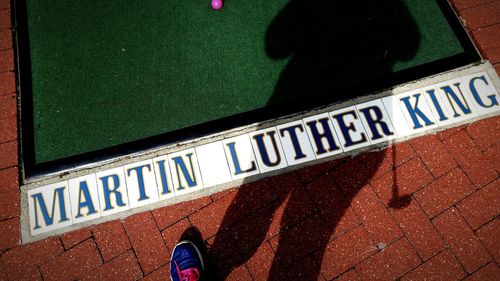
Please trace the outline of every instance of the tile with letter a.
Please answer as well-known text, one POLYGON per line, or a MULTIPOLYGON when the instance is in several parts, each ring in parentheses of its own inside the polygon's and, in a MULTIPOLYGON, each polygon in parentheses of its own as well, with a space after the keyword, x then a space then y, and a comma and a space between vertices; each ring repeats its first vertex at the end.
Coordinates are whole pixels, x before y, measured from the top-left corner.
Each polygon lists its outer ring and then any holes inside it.
POLYGON ((232 180, 228 164, 224 150, 223 143, 220 141, 219 141, 196 147, 196 153, 198 160, 203 181, 205 187, 209 187, 228 182, 232 180))
POLYGON ((397 95, 398 103, 407 121, 410 126, 412 133, 417 133, 435 128, 439 125, 438 124, 426 100, 423 90, 420 89, 412 91, 397 95))
POLYGON ((384 106, 382 100, 378 99, 358 105, 356 105, 356 109, 358 110, 360 117, 369 138, 372 144, 378 143, 393 139, 397 137, 396 132, 389 117, 389 115, 386 111, 384 106))
POLYGON ((369 138, 360 118, 359 113, 354 106, 345 108, 331 112, 330 112, 335 130, 338 133, 340 142, 344 151, 348 151, 356 149, 370 144, 369 138))
POLYGON ((147 160, 135 163, 124 166, 130 208, 134 208, 156 202, 159 200, 158 191, 154 168, 152 160, 147 160))
POLYGON ((233 137, 228 139, 222 140, 223 144, 230 170, 233 181, 234 180, 242 179, 250 176, 255 175, 260 173, 259 169, 255 155, 250 138, 248 134, 244 134, 236 137, 233 137))
POLYGON ((462 77, 461 80, 464 86, 467 90, 471 97, 473 105, 476 109, 479 115, 483 115, 492 113, 500 111, 500 97, 498 92, 489 76, 486 72, 480 72, 475 74, 462 77))
POLYGON ((334 128, 332 122, 328 113, 324 113, 302 119, 306 127, 306 131, 308 135, 314 151, 315 155, 318 159, 333 155, 342 153, 343 151, 340 145, 340 142, 337 133, 334 128))
POLYGON ((287 167, 287 163, 284 154, 283 150, 278 133, 275 127, 265 129, 254 132, 249 134, 261 173, 263 173, 287 167))
POLYGON ((474 107, 472 98, 468 93, 464 84, 457 78, 437 84, 435 87, 435 94, 438 99, 433 98, 429 89, 425 92, 427 101, 433 112, 440 126, 444 126, 477 117, 477 111, 474 107))
POLYGON ((164 156, 157 157, 152 160, 154 166, 159 197, 159 200, 164 200, 175 196, 175 192, 173 186, 171 169, 170 168, 168 156, 164 154, 164 156))
POLYGON ((301 119, 297 121, 277 126, 277 129, 288 165, 294 165, 314 160, 316 159, 312 146, 306 131, 305 126, 301 119))
POLYGON ((68 183, 66 181, 55 184, 53 184, 29 190, 27 191, 31 234, 36 235, 60 228, 72 224, 72 217, 70 203, 68 183))
POLYGON ((399 101, 398 96, 389 96, 381 99, 389 117, 396 132, 398 137, 404 137, 412 134, 413 132, 410 127, 399 105, 399 101))
POLYGON ((124 211, 129 209, 128 192, 127 193, 126 181, 123 167, 119 167, 96 173, 97 183, 98 188, 99 200, 101 208, 102 216, 105 216, 113 214, 124 211))
POLYGON ((68 182, 70 194, 72 217, 74 224, 98 218, 101 216, 101 212, 100 208, 97 184, 97 182, 95 174, 91 174, 73 179, 70 179, 68 182))
POLYGON ((185 194, 199 190, 204 187, 200 172, 199 166, 195 149, 191 148, 191 149, 184 150, 179 152, 168 155, 170 168, 171 168, 172 180, 176 196, 179 195, 185 194))

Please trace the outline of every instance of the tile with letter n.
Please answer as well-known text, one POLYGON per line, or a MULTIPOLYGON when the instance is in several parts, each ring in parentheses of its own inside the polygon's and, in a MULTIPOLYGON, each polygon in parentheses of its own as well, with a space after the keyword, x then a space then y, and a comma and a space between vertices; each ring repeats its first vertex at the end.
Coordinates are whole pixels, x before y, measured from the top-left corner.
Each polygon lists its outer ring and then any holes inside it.
POLYGON ((168 155, 169 160, 169 164, 171 169, 173 186, 175 191, 174 191, 176 196, 196 191, 202 189, 204 185, 202 180, 198 162, 196 153, 194 148, 190 148, 192 149, 188 149, 168 155))

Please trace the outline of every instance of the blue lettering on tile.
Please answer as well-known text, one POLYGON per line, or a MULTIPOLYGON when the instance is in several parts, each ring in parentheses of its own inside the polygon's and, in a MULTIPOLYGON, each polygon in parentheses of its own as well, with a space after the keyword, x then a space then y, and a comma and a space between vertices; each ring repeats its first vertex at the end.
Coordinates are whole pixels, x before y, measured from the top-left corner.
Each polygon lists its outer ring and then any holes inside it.
POLYGON ((317 148, 316 154, 319 155, 330 152, 340 149, 340 148, 336 143, 332 132, 328 123, 329 118, 327 117, 316 120, 307 122, 307 126, 310 128, 312 136, 317 148), (317 123, 321 124, 324 132, 320 134, 316 125, 317 123), (326 139, 328 143, 328 150, 323 146, 322 139, 326 139))
POLYGON ((64 191, 66 187, 61 187, 54 190, 52 203, 50 215, 47 209, 42 193, 36 193, 31 196, 34 202, 35 224, 34 230, 40 228, 38 216, 37 207, 39 205, 46 226, 53 225, 54 213, 56 206, 56 201, 58 201, 59 205, 60 218, 59 223, 69 220, 66 214, 65 202, 64 195, 64 191))

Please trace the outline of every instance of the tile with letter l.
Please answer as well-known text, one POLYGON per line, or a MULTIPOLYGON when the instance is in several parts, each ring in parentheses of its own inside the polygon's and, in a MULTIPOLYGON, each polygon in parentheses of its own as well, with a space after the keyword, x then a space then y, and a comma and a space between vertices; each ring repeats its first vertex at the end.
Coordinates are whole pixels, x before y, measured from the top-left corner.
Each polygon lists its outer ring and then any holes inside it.
POLYGON ((124 166, 130 208, 134 208, 156 202, 159 200, 158 191, 154 168, 152 160, 147 160, 135 163, 124 166))
POLYGON ((36 235, 60 228, 72 224, 72 217, 70 203, 68 183, 65 181, 29 190, 27 191, 29 211, 31 235, 36 235))
POLYGON ((68 180, 71 205, 73 223, 78 223, 94 219, 101 217, 101 212, 98 193, 97 182, 95 174, 88 175, 68 180))
POLYGON ((302 119, 306 127, 306 131, 312 144, 315 155, 318 159, 333 155, 339 154, 343 152, 340 143, 338 135, 333 126, 332 122, 328 113, 324 113, 302 119))
POLYGON ((381 99, 377 99, 372 101, 361 104, 355 106, 359 113, 360 117, 371 143, 373 144, 378 143, 397 138, 397 134, 394 128, 387 112, 381 99))
POLYGON ((263 173, 287 167, 287 163, 278 133, 275 127, 271 127, 266 129, 253 132, 249 134, 251 140, 252 146, 254 150, 261 173, 263 173))
POLYGON ((294 165, 314 160, 316 159, 312 146, 306 131, 305 130, 305 126, 301 120, 296 121, 285 124, 277 126, 277 130, 283 147, 284 153, 286 157, 288 165, 294 165))
POLYGON ((127 193, 126 181, 123 167, 119 167, 96 173, 99 199, 100 204, 102 216, 105 216, 113 214, 124 211, 129 209, 128 192, 127 193))
POLYGON ((209 187, 228 182, 232 180, 231 175, 226 157, 224 150, 223 143, 220 141, 219 141, 208 144, 199 146, 195 148, 197 156, 203 181, 205 187, 209 187))
POLYGON ((333 123, 336 132, 338 133, 340 142, 344 151, 348 151, 356 149, 365 146, 369 145, 371 143, 369 139, 368 135, 361 121, 359 113, 353 105, 349 107, 331 112, 330 113, 333 123))
POLYGON ((257 164, 255 155, 250 138, 248 134, 242 135, 223 140, 222 140, 224 148, 228 162, 231 174, 233 180, 242 179, 250 176, 255 175, 260 173, 259 168, 257 164))
POLYGON ((192 149, 188 149, 168 155, 170 168, 171 168, 172 180, 176 196, 196 191, 204 187, 202 180, 197 157, 195 149, 191 148, 192 149))
POLYGON ((500 109, 500 97, 498 92, 489 75, 485 72, 480 72, 475 74, 464 76, 461 79, 462 82, 470 95, 473 101, 473 105, 476 109, 479 115, 490 114, 488 113, 498 112, 500 109))
POLYGON ((477 117, 477 112, 473 105, 473 101, 467 91, 465 86, 458 77, 457 78, 437 84, 434 89, 425 89, 425 94, 427 102, 429 105, 440 126, 448 125, 459 122, 476 117, 477 117), (431 91, 434 90, 434 98, 431 91))
POLYGON ((424 93, 421 88, 416 90, 407 92, 397 95, 397 100, 402 112, 408 123, 413 134, 432 129, 437 127, 438 124, 425 98, 424 93))
POLYGON ((163 155, 165 156, 160 156, 153 159, 153 163, 155 171, 157 187, 158 188, 159 200, 164 200, 175 196, 175 191, 173 187, 172 177, 169 162, 168 155, 163 155))
POLYGON ((389 96, 381 99, 394 128, 398 137, 404 137, 413 134, 413 132, 410 127, 399 105, 399 101, 398 96, 389 96))

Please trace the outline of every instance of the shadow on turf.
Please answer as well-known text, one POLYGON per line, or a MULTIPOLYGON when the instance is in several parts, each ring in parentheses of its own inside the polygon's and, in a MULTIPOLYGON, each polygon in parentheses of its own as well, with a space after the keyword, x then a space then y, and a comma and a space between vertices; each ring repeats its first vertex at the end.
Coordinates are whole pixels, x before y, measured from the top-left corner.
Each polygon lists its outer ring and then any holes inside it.
MULTIPOLYGON (((266 52, 271 59, 290 59, 280 77, 269 105, 299 102, 305 98, 333 101, 343 101, 352 98, 367 85, 391 74, 395 62, 410 59, 416 54, 420 38, 416 25, 404 4, 398 0, 372 1, 319 1, 291 0, 275 18, 270 25, 265 36, 266 52)), ((371 152, 353 159, 342 159, 329 163, 331 173, 316 180, 322 184, 301 183, 295 173, 278 176, 240 187, 225 216, 217 234, 207 252, 200 233, 194 228, 188 229, 183 237, 197 241, 207 259, 207 280, 225 280, 234 269, 247 262, 254 255, 261 244, 268 240, 270 228, 275 215, 280 209, 283 213, 279 228, 279 241, 273 245, 275 253, 271 268, 263 270, 269 273, 268 280, 317 280, 320 273, 321 263, 328 243, 333 236, 337 235, 339 223, 359 190, 369 182, 385 158, 392 157, 393 162, 396 155, 387 155, 383 152, 371 152), (242 205, 250 203, 254 208, 252 214, 242 205)), ((400 197, 394 181, 390 207, 403 208, 410 203, 411 197, 407 196, 400 197)))

